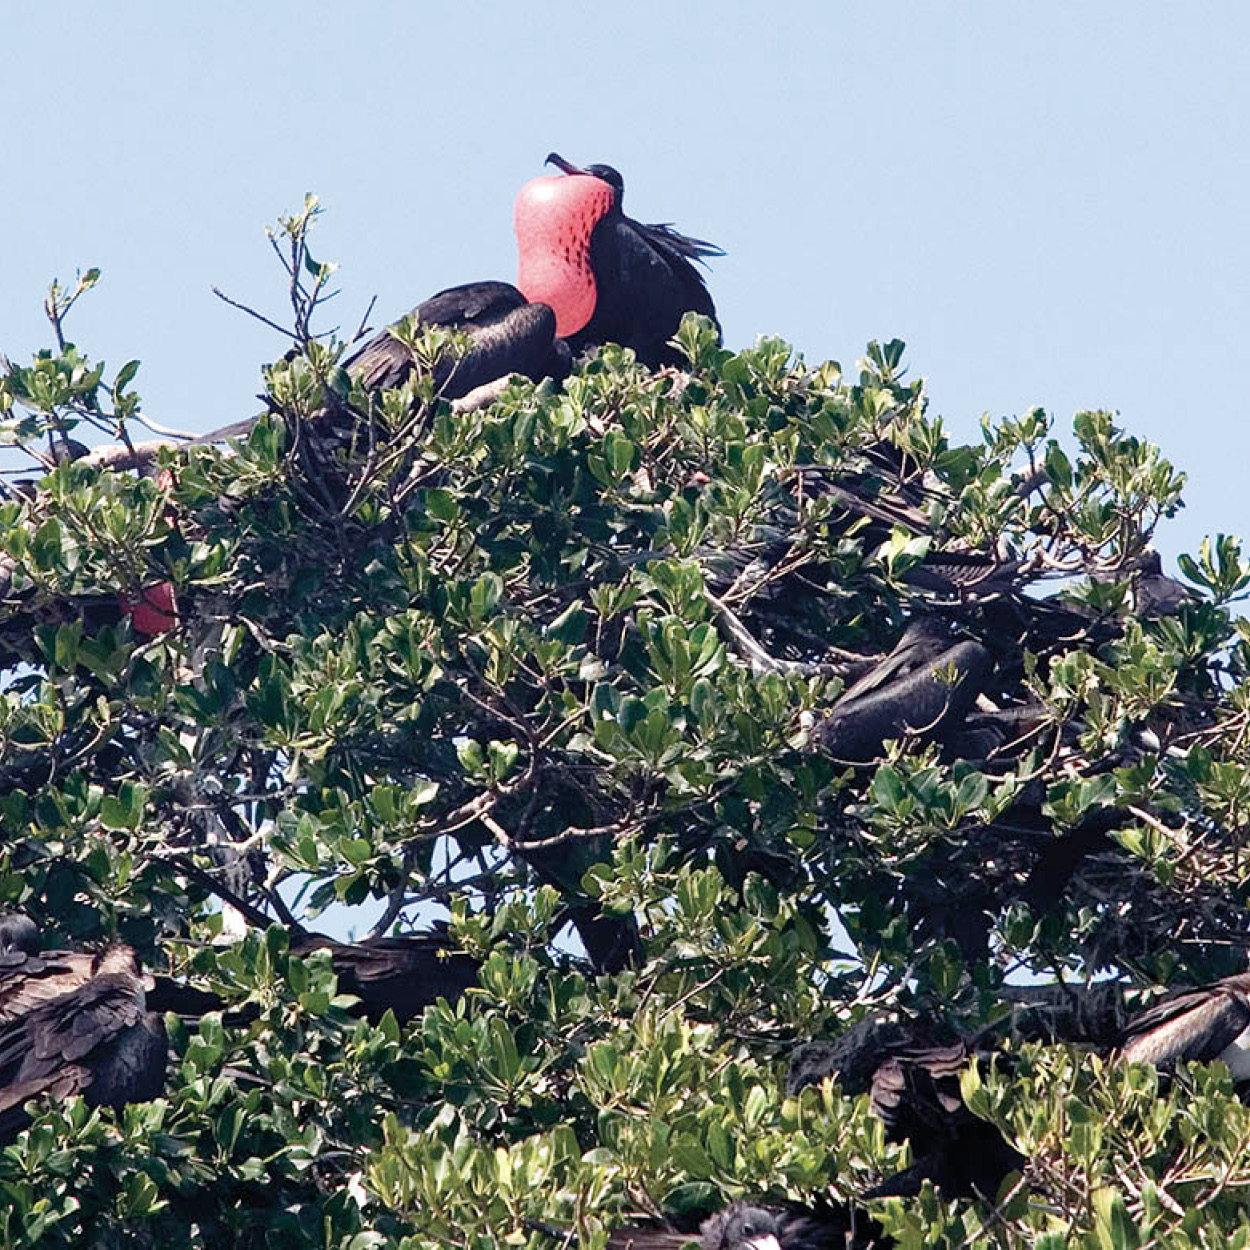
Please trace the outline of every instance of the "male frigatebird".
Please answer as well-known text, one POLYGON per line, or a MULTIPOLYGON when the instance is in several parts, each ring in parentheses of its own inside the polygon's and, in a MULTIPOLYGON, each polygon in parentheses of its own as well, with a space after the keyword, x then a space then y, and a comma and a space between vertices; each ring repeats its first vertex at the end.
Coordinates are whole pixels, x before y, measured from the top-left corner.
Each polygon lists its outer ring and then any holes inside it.
POLYGON ((682 363, 681 354, 668 344, 686 312, 692 311, 716 320, 713 300, 693 262, 724 253, 715 245, 681 234, 668 224, 642 224, 623 213, 624 182, 618 170, 602 163, 579 168, 553 152, 546 158, 566 175, 535 179, 523 188, 516 200, 515 221, 520 263, 518 287, 531 302, 547 303, 557 314, 557 333, 576 352, 610 342, 633 348, 640 362, 650 367, 682 363))
MULTIPOLYGON (((596 163, 581 169, 553 152, 546 160, 564 172, 532 179, 518 194, 513 212, 519 262, 517 287, 500 282, 471 283, 441 291, 413 311, 420 324, 453 328, 467 333, 472 342, 470 353, 435 379, 445 397, 455 399, 482 384, 515 372, 533 379, 565 376, 569 355, 610 342, 633 348, 640 362, 652 368, 683 361, 670 342, 687 310, 716 319, 713 300, 693 262, 723 253, 717 246, 683 235, 668 224, 645 225, 623 214, 624 179, 612 166, 596 163)), ((411 354, 387 329, 345 362, 350 375, 374 389, 400 385, 412 367, 411 354)))
POLYGON ((133 949, 117 943, 96 954, 61 951, 38 953, 37 936, 22 926, 16 943, 6 940, 0 953, 0 1141, 9 1140, 28 1122, 22 1106, 36 1097, 64 1098, 81 1093, 89 1105, 114 1107, 158 1097, 164 1087, 168 1048, 162 1016, 147 1009, 146 992, 152 982, 139 971, 133 949))

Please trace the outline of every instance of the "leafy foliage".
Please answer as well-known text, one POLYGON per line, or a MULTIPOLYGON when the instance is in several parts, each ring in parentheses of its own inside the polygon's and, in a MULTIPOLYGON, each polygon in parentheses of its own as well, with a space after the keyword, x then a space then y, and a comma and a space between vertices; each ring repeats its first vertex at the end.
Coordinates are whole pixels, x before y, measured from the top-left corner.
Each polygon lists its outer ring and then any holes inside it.
MULTIPOLYGON (((4 575, 0 899, 75 945, 122 937, 153 967, 219 993, 225 1010, 170 1022, 174 1050, 166 1098, 121 1112, 49 1103, 0 1159, 0 1244, 479 1247, 558 1244, 561 1228, 593 1248, 621 1223, 685 1217, 758 1192, 855 1198, 910 1157, 835 1079, 786 1097, 783 1074, 794 1046, 887 1016, 967 1035, 1005 1022, 1022 974, 1083 989, 1097 974, 1133 987, 1207 980, 1242 967, 1246 942, 1247 626, 1232 614, 1250 579, 1238 542, 1221 535, 1180 564, 1194 590, 1159 601, 1147 558, 1152 531, 1180 505, 1181 475, 1103 412, 1079 413, 1067 448, 1041 410, 985 426, 980 444, 955 446, 903 369, 901 343, 875 344, 850 378, 833 362, 809 369, 775 338, 734 354, 693 316, 677 336, 691 369, 651 374, 608 346, 560 385, 513 382, 490 406, 455 413, 426 378, 369 395, 307 326, 330 270, 307 259, 309 209, 284 223, 314 289, 297 294, 297 353, 267 369, 269 412, 233 447, 152 452, 139 475, 54 453, 83 424, 123 430, 141 413, 131 363, 112 378, 63 338, 64 292, 49 297, 58 345, 0 378, 5 437, 26 448, 50 436, 39 482, 0 505, 4 575), (333 905, 369 903, 388 932, 446 905, 458 946, 482 960, 476 988, 407 1024, 359 1017, 325 954, 291 955, 287 932, 333 905), (911 621, 929 615, 985 646, 993 670, 960 731, 893 734, 855 761, 821 747, 830 712, 911 621), (125 602, 166 581, 179 604, 175 627, 144 634, 125 602), (1017 716, 1005 737, 959 736, 992 711, 1017 716), (949 570, 975 555, 997 579, 968 587, 949 570), (223 899, 252 922, 242 937, 225 922, 223 899)), ((1069 1045, 1012 1039, 1007 1063, 970 1068, 963 1097, 1029 1155, 1027 1175, 996 1203, 893 1197, 869 1204, 899 1245, 1247 1246, 1246 1112, 1219 1066, 1160 1076, 1069 1045)), ((406 329, 428 372, 460 343, 406 329)))

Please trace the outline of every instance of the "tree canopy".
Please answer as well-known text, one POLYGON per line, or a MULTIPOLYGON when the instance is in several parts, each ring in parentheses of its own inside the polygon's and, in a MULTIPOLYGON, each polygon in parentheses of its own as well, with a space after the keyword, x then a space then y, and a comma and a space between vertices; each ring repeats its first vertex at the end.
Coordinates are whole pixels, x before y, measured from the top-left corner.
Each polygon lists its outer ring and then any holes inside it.
POLYGON ((133 946, 170 1037, 164 1095, 117 1110, 44 1096, 0 1155, 0 1245, 225 1245, 291 1247, 602 1247, 618 1227, 696 1228, 702 1216, 744 1196, 846 1204, 901 1246, 1250 1246, 1250 1117, 1221 1063, 1157 1070, 1114 1054, 1126 1022, 1168 989, 1246 970, 1250 630, 1235 612, 1250 570, 1235 539, 1216 535, 1167 578, 1150 541, 1181 502, 1183 475, 1105 412, 1080 412, 1063 438, 1043 410, 983 423, 980 442, 954 443, 904 366, 901 342, 873 343, 853 370, 805 364, 778 338, 728 352, 705 320, 688 315, 676 339, 688 367, 650 372, 608 345, 558 383, 514 380, 483 404, 449 404, 435 384, 439 364, 464 348, 457 335, 400 327, 421 368, 400 388, 374 392, 341 368, 345 344, 309 329, 331 271, 307 257, 308 211, 287 221, 297 347, 265 370, 266 414, 230 446, 136 445, 136 363, 111 372, 66 338, 65 314, 97 274, 49 297, 54 344, 0 376, 2 435, 41 460, 41 473, 0 502, 0 910, 26 912, 52 947, 133 946), (435 929, 406 1001, 380 991, 366 962, 387 953, 313 938, 322 910, 368 903, 375 938, 435 929), (912 1184, 924 1135, 882 1121, 882 1064, 917 1098, 908 1053, 962 1046, 941 1077, 939 1160, 912 1184), (952 1158, 983 1154, 982 1127, 1011 1151, 996 1192, 950 1179, 952 1158), (122 440, 112 451, 79 454, 91 429, 122 440))

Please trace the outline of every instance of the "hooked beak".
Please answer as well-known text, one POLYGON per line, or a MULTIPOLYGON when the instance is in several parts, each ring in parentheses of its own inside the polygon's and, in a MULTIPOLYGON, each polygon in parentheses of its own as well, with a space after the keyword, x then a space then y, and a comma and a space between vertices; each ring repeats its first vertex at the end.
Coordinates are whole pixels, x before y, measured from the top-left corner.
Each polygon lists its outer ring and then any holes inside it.
POLYGON ((550 164, 554 165, 566 174, 575 175, 580 175, 585 173, 586 171, 568 161, 557 153, 551 151, 546 158, 543 164, 550 164))
POLYGON ((749 1250, 782 1250, 780 1242, 774 1234, 768 1233, 749 1239, 746 1244, 749 1250))

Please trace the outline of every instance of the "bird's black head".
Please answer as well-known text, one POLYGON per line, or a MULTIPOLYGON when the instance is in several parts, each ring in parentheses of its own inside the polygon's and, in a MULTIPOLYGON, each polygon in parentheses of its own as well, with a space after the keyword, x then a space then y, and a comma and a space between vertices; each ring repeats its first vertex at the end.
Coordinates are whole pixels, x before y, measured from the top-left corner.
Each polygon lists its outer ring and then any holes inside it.
POLYGON ((566 160, 557 153, 548 153, 545 163, 552 164, 567 174, 577 174, 595 177, 611 186, 614 192, 614 207, 620 211, 623 200, 624 187, 622 175, 612 166, 602 163, 594 163, 581 168, 566 160))
POLYGON ((608 183, 614 190, 618 206, 623 196, 624 188, 622 175, 612 166, 600 162, 586 166, 584 172, 608 183))

